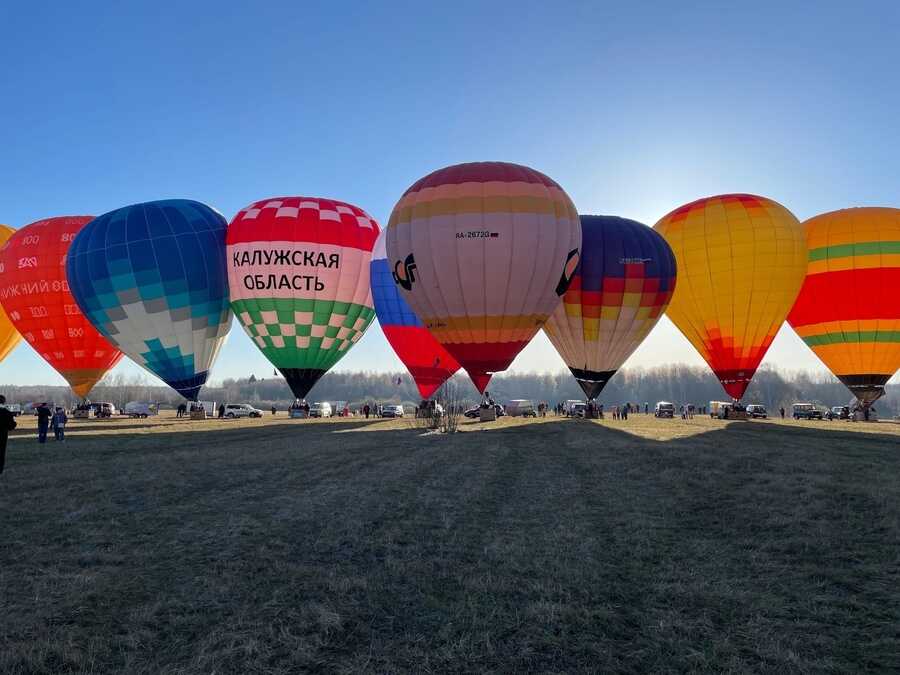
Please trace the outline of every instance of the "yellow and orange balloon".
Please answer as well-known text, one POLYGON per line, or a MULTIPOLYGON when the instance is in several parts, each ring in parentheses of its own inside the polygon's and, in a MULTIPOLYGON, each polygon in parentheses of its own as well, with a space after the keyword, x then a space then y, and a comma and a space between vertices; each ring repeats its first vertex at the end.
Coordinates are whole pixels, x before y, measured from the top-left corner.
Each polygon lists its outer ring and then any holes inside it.
POLYGON ((767 198, 746 194, 728 194, 701 199, 681 207, 664 216, 654 227, 672 247, 677 262, 678 282, 666 313, 712 368, 727 393, 737 401, 743 396, 755 372, 794 303, 805 276, 807 252, 803 228, 795 216, 783 206, 767 198))
POLYGON ((795 331, 824 363, 851 391, 863 405, 868 405, 884 394, 884 385, 900 367, 900 262, 900 209, 868 207, 848 209, 822 214, 804 222, 808 248, 808 263, 804 284, 788 319, 795 331))
MULTIPOLYGON (((13 325, 2 306, 0 306, 0 361, 6 358, 18 344, 21 339, 20 335, 13 325)), ((10 237, 14 234, 15 230, 9 226, 0 224, 0 248, 4 245, 10 237)), ((0 273, 4 273, 1 268, 0 273)))

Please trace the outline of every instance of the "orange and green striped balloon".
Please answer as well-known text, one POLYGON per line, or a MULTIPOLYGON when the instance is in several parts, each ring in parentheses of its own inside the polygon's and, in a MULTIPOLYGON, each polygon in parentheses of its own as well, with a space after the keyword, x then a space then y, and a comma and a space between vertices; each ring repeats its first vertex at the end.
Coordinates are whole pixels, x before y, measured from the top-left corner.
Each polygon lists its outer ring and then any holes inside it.
POLYGON ((790 211, 773 200, 749 194, 728 194, 702 199, 683 206, 663 217, 654 227, 672 247, 677 262, 678 282, 666 313, 708 363, 729 395, 736 400, 740 399, 797 297, 806 269, 806 248, 802 226, 790 211))
POLYGON ((900 209, 867 207, 841 210, 816 216, 804 223, 809 252, 806 278, 788 320, 799 336, 865 406, 883 396, 885 384, 900 367, 900 213, 900 209))

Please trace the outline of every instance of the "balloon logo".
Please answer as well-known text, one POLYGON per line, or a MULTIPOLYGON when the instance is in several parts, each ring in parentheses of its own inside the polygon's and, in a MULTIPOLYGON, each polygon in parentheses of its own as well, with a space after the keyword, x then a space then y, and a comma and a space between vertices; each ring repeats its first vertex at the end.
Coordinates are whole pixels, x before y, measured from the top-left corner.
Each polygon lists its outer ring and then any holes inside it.
POLYGON ((386 231, 382 231, 375 243, 370 268, 372 293, 376 315, 387 340, 411 374, 423 399, 429 399, 439 387, 459 369, 459 364, 436 340, 413 312, 402 296, 398 286, 408 289, 401 281, 411 279, 415 261, 408 259, 404 269, 411 268, 409 276, 399 279, 397 273, 390 271, 386 254, 385 241, 386 231))
POLYGON ((87 216, 49 218, 33 223, 15 232, 0 252, 0 260, 3 270, 0 300, 10 319, 29 344, 55 369, 64 377, 78 396, 84 398, 98 381, 120 360, 122 354, 96 331, 79 309, 71 292, 66 277, 66 258, 73 240, 91 218, 87 216))
POLYGON ((402 262, 398 261, 395 266, 393 274, 393 280, 404 289, 408 291, 412 290, 412 285, 415 281, 415 274, 416 267, 413 255, 411 254, 402 262))
MULTIPOLYGON (((21 336, 9 318, 4 310, 0 306, 0 362, 7 357, 21 340, 21 336)), ((14 234, 15 230, 7 225, 0 225, 0 248, 14 234)), ((5 269, 1 261, 0 264, 0 275, 4 275, 5 269)))
POLYGON ((892 208, 853 208, 819 215, 804 223, 808 248, 808 261, 805 280, 788 320, 796 332, 841 382, 845 384, 865 407, 884 395, 884 385, 900 367, 900 297, 896 291, 900 288, 900 210, 892 208))
POLYGON ((770 199, 746 194, 729 194, 702 199, 680 207, 662 218, 654 227, 672 247, 677 263, 679 281, 666 313, 712 368, 727 393, 735 400, 740 399, 797 297, 806 269, 806 245, 802 227, 790 211, 770 199))
POLYGON ((610 379, 650 332, 668 305, 675 287, 676 263, 670 247, 656 231, 636 221, 610 216, 583 216, 579 217, 582 225, 582 245, 580 263, 560 304, 545 325, 544 330, 589 399, 596 398, 610 379))
POLYGON ((460 164, 442 169, 419 180, 404 193, 391 214, 386 237, 386 252, 402 296, 437 341, 463 366, 480 392, 484 391, 492 374, 506 369, 556 308, 574 270, 581 243, 581 229, 573 203, 559 185, 546 176, 525 166, 496 162, 460 164))
POLYGON ((230 327, 231 319, 225 261, 225 218, 205 204, 189 200, 174 199, 143 203, 121 208, 98 217, 86 225, 73 242, 68 256, 67 271, 72 293, 81 309, 98 331, 137 363, 189 400, 196 400, 230 327))
POLYGON ((232 306, 243 328, 272 364, 282 373, 295 396, 302 399, 323 374, 342 358, 362 336, 374 317, 369 274, 372 247, 379 232, 379 225, 362 209, 340 201, 305 197, 279 197, 254 203, 239 212, 228 226, 227 243, 232 306))

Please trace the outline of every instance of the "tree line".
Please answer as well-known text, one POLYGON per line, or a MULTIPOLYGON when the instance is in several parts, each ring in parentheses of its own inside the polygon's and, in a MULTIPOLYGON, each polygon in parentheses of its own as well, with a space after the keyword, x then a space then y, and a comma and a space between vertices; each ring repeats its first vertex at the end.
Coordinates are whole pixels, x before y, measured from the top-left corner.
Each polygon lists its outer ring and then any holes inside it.
MULTIPOLYGON (((715 376, 705 367, 675 364, 661 367, 623 369, 612 378, 597 400, 607 406, 620 405, 628 402, 653 405, 660 400, 681 404, 707 405, 709 401, 728 399, 715 376)), ((838 380, 827 373, 783 372, 765 365, 756 374, 743 400, 747 403, 761 403, 773 411, 799 401, 811 402, 829 406, 847 404, 853 396, 838 380)), ((316 385, 309 398, 313 401, 346 401, 352 408, 361 407, 365 402, 416 405, 420 398, 409 373, 341 372, 327 373, 316 385)), ((492 379, 489 391, 495 401, 504 403, 512 399, 528 399, 555 404, 560 401, 585 398, 580 388, 569 372, 499 374, 492 379)), ((219 384, 203 387, 201 400, 236 403, 248 402, 264 409, 274 406, 284 410, 294 398, 281 376, 261 378, 251 375, 242 379, 226 379, 219 384)), ((147 376, 118 374, 106 378, 93 389, 91 399, 95 401, 109 401, 122 408, 129 401, 154 401, 173 407, 184 401, 170 388, 152 383, 147 376)), ((50 401, 68 406, 77 403, 77 397, 65 386, 24 386, 8 385, 0 388, 10 402, 50 401)), ((875 404, 882 417, 900 414, 900 384, 887 386, 887 395, 875 404)), ((452 379, 460 398, 470 405, 481 398, 466 376, 458 374, 452 379)))

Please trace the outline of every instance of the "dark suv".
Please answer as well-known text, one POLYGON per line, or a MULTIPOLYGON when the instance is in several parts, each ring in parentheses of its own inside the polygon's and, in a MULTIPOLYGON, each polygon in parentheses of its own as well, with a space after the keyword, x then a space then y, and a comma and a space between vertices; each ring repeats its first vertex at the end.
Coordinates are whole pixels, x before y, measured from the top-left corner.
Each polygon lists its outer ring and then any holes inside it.
POLYGON ((793 411, 793 417, 795 420, 806 419, 815 419, 822 420, 823 416, 821 410, 813 404, 809 403, 796 403, 792 405, 793 411))

